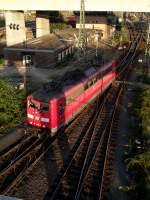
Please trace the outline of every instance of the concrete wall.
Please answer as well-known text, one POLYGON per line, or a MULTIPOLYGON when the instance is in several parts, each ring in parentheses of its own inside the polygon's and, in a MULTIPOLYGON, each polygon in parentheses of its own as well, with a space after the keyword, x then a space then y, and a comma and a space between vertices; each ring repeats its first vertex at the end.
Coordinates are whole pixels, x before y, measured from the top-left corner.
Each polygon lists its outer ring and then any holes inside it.
POLYGON ((6 45, 9 46, 14 45, 18 43, 21 43, 26 41, 26 32, 25 25, 24 12, 8 11, 5 12, 6 29, 6 45))
POLYGON ((40 37, 45 35, 50 34, 50 29, 49 18, 47 12, 43 12, 37 11, 36 14, 36 37, 40 37))

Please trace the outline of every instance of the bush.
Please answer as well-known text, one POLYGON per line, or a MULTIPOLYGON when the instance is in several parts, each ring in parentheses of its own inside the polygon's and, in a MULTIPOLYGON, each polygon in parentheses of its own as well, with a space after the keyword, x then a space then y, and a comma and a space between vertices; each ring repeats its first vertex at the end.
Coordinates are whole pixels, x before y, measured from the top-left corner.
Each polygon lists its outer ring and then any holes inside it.
POLYGON ((17 90, 9 84, 7 80, 0 80, 0 133, 6 133, 10 127, 11 128, 12 128, 23 122, 23 121, 25 117, 25 96, 24 91, 21 91, 21 92, 17 90))
POLYGON ((143 93, 143 99, 142 108, 140 114, 140 115, 142 119, 142 124, 143 134, 146 138, 149 143, 150 139, 150 89, 146 89, 143 93))
POLYGON ((51 28, 51 32, 54 32, 52 31, 56 29, 60 30, 68 28, 71 28, 71 26, 66 24, 67 23, 52 23, 50 24, 51 28))
POLYGON ((4 63, 4 58, 0 58, 0 65, 3 65, 4 63))
POLYGON ((135 121, 134 129, 136 133, 132 135, 134 136, 130 136, 131 143, 131 147, 129 150, 130 154, 128 155, 130 158, 126 160, 128 164, 128 171, 130 172, 131 178, 130 188, 133 188, 129 195, 130 195, 131 199, 139 200, 144 199, 144 200, 148 200, 150 196, 150 152, 149 148, 150 142, 150 90, 148 86, 149 82, 149 76, 144 74, 145 75, 141 74, 138 78, 138 82, 142 83, 141 88, 137 88, 135 98, 134 96, 133 108, 133 112, 132 114, 136 120, 135 121), (138 143, 134 142, 139 140, 141 144, 136 144, 138 143), (144 87, 144 83, 145 85, 147 87, 144 87))

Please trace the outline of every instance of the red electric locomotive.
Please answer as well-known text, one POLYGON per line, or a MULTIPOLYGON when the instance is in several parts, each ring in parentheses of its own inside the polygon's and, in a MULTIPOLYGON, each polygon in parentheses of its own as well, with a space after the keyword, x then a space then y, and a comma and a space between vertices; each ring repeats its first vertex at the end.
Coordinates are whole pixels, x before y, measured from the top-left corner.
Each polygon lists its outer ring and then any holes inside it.
POLYGON ((60 80, 52 81, 46 84, 40 89, 27 97, 27 122, 32 125, 39 128, 48 128, 51 133, 55 133, 63 126, 71 121, 84 107, 98 95, 106 90, 116 77, 116 62, 112 61, 100 68, 98 67, 93 67, 83 70, 76 70, 72 72, 68 72, 69 76, 65 77, 65 74, 60 80), (71 77, 71 73, 73 73, 74 80, 67 77, 71 77))

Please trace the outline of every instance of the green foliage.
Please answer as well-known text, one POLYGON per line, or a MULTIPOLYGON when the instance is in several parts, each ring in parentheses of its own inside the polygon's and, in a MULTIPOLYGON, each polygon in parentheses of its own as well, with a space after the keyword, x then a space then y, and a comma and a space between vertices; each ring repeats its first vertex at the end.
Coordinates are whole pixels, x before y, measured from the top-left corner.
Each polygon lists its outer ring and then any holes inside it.
MULTIPOLYGON (((140 131, 143 138, 145 138, 147 144, 150 140, 150 89, 148 88, 138 88, 136 91, 136 95, 135 99, 133 103, 133 108, 134 112, 133 114, 136 118, 137 124, 135 124, 137 130, 136 134, 137 136, 137 132, 140 131), (138 123, 138 127, 137 125, 138 123)), ((145 80, 147 84, 147 79, 145 79, 145 80)), ((144 81, 141 78, 142 82, 144 81)))
POLYGON ((145 152, 143 153, 142 153, 133 157, 133 158, 128 159, 128 169, 132 175, 132 176, 134 180, 134 184, 132 183, 132 190, 131 194, 130 194, 132 198, 139 200, 145 198, 143 199, 147 200, 149 199, 150 189, 150 156, 150 152, 145 152))
POLYGON ((129 163, 128 161, 128 168, 135 169, 133 170, 137 169, 143 171, 141 172, 145 174, 145 176, 150 177, 150 161, 149 163, 150 159, 150 152, 145 152, 143 153, 142 153, 138 155, 137 155, 133 158, 128 159, 129 163))
POLYGON ((7 132, 8 129, 14 127, 22 122, 23 122, 25 114, 25 96, 23 91, 21 91, 21 92, 17 90, 8 83, 8 81, 4 80, 0 80, 0 133, 4 133, 7 132))
POLYGON ((118 32, 114 35, 113 39, 113 43, 118 44, 120 41, 120 32, 118 32))
POLYGON ((143 75, 139 75, 138 77, 138 81, 139 81, 146 84, 150 84, 150 77, 145 74, 143 75))
POLYGON ((141 122, 142 130, 143 134, 147 141, 150 141, 150 89, 145 89, 142 93, 143 96, 142 107, 140 111, 139 116, 141 118, 141 122))
POLYGON ((3 65, 4 63, 4 58, 0 58, 0 65, 3 65))
POLYGON ((52 23, 50 24, 51 28, 51 32, 53 32, 53 30, 57 29, 61 30, 64 29, 69 28, 72 26, 65 24, 67 23, 62 23, 64 22, 60 23, 52 23))
POLYGON ((129 32, 127 28, 123 25, 121 27, 121 30, 116 32, 113 38, 113 43, 117 43, 116 44, 120 43, 121 39, 122 36, 122 43, 128 43, 129 41, 129 32))
POLYGON ((145 200, 149 200, 150 196, 150 152, 149 148, 150 140, 150 91, 149 87, 147 87, 149 83, 148 81, 149 79, 148 75, 140 75, 138 78, 138 82, 141 82, 142 87, 136 89, 135 91, 135 95, 133 103, 132 112, 132 117, 133 115, 135 120, 134 127, 134 133, 130 137, 129 141, 131 141, 129 146, 130 146, 129 152, 128 155, 130 158, 126 160, 128 164, 127 163, 128 170, 130 173, 132 182, 131 182, 129 187, 132 188, 129 192, 129 196, 133 199, 138 200, 144 199, 145 200), (135 140, 139 140, 141 142, 140 144, 136 144, 135 140), (144 84, 146 84, 146 87, 144 87, 144 84))
POLYGON ((124 43, 129 42, 129 32, 125 26, 122 26, 121 31, 122 38, 123 42, 126 42, 124 43))
POLYGON ((5 25, 5 21, 3 17, 1 17, 0 20, 0 27, 4 27, 5 25))
POLYGON ((50 11, 49 13, 49 17, 50 23, 59 23, 62 22, 60 23, 64 22, 64 18, 62 14, 60 13, 62 12, 56 11, 50 11))

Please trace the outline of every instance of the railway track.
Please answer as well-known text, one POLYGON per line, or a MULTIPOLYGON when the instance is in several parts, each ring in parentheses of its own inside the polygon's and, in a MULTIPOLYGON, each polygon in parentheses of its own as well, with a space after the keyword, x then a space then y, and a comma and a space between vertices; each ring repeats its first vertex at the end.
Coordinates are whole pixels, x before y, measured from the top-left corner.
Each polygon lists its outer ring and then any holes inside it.
MULTIPOLYGON (((90 167, 94 156, 97 151, 99 145, 100 139, 107 144, 110 143, 105 141, 106 135, 106 125, 110 127, 113 112, 114 108, 115 102, 116 101, 111 98, 115 96, 114 94, 118 87, 114 86, 115 90, 107 94, 104 99, 104 103, 97 100, 96 107, 93 104, 91 107, 92 110, 91 115, 86 114, 85 118, 86 124, 82 130, 79 137, 74 146, 70 154, 69 160, 72 159, 69 165, 65 164, 57 178, 56 182, 54 186, 48 195, 53 199, 58 196, 60 196, 56 193, 62 189, 69 197, 70 193, 66 192, 67 190, 60 187, 66 183, 67 188, 73 187, 75 191, 74 193, 76 200, 82 196, 81 185, 83 189, 85 188, 84 184, 88 168, 90 167), (72 179, 76 180, 76 188, 69 183, 69 187, 65 181, 72 180, 72 179), (74 179, 72 173, 78 174, 78 179, 74 175, 74 179), (69 179, 68 175, 69 171, 71 176, 69 179), (110 122, 105 124, 106 120, 110 122), (80 172, 76 169, 80 168, 80 172), (78 163, 76 166, 76 162, 78 163), (111 103, 111 105, 108 104, 111 103)), ((28 171, 32 169, 35 165, 44 155, 49 149, 52 142, 52 139, 48 136, 40 139, 34 136, 30 136, 23 139, 23 140, 7 152, 1 156, 0 179, 0 194, 6 194, 20 182, 24 177, 28 171)), ((74 124, 79 122, 80 114, 73 122, 71 125, 66 128, 64 132, 70 132, 74 124)), ((102 196, 105 189, 104 187, 101 187, 101 191, 100 195, 102 196)), ((103 184, 106 181, 105 176, 106 172, 104 172, 103 184)), ((122 66, 125 60, 127 60, 130 55, 128 55, 122 62, 122 66)), ((105 147, 106 154, 109 155, 109 151, 105 147)), ((108 162, 106 158, 105 164, 106 167, 108 162)), ((110 139, 111 142, 111 136, 110 139)))
MULTIPOLYGON (((35 165, 44 155, 48 151, 51 146, 52 143, 55 139, 55 137, 51 138, 50 136, 46 135, 43 136, 45 137, 39 138, 36 135, 38 134, 33 134, 31 133, 35 130, 29 129, 26 135, 14 145, 5 151, 1 153, 0 164, 0 194, 6 194, 12 189, 16 187, 19 183, 25 176, 35 165)), ((90 106, 90 109, 94 111, 92 112, 86 111, 86 109, 83 111, 84 115, 84 121, 86 125, 86 126, 82 125, 81 127, 80 124, 80 118, 83 118, 83 114, 79 114, 73 121, 70 125, 63 130, 65 134, 70 134, 68 133, 73 132, 74 127, 78 125, 78 129, 81 133, 75 145, 76 147, 79 143, 79 139, 80 141, 84 137, 84 133, 86 129, 86 127, 90 122, 94 115, 95 105, 94 101, 90 106)), ((58 136, 62 134, 63 133, 58 133, 58 136)))
MULTIPOLYGON (((100 166, 99 166, 102 162, 102 160, 99 161, 98 157, 105 159, 106 150, 111 137, 110 136, 110 131, 112 116, 117 106, 113 107, 117 104, 119 98, 122 93, 120 86, 113 86, 113 87, 106 97, 102 105, 97 107, 97 111, 86 132, 84 135, 84 137, 78 146, 75 152, 63 173, 59 174, 57 179, 56 179, 55 183, 51 189, 48 194, 47 199, 79 199, 82 195, 84 200, 86 195, 81 194, 85 188, 88 189, 85 185, 86 182, 92 186, 94 185, 89 183, 95 178, 89 178, 91 173, 96 174, 96 169, 93 165, 97 166, 100 173, 100 166), (90 171, 94 169, 94 173, 90 171)), ((89 193, 86 192, 87 198, 89 197, 89 193)), ((95 199, 95 195, 94 197, 92 193, 93 199, 95 199)), ((96 189, 95 183, 94 186, 96 189)), ((98 193, 93 192, 96 194, 98 193)))
POLYGON ((5 153, 2 157, 1 161, 0 176, 0 183, 1 181, 0 188, 0 193, 3 194, 7 194, 9 190, 13 188, 17 183, 19 183, 26 174, 29 169, 31 170, 34 165, 39 161, 44 154, 48 151, 50 142, 51 142, 51 138, 48 136, 44 138, 41 139, 30 136, 31 137, 27 137, 25 142, 16 146, 7 153, 5 153), (21 147, 18 150, 17 147, 21 147))
MULTIPOLYGON (((70 156, 71 158, 67 165, 65 165, 58 175, 53 186, 52 186, 45 199, 49 199, 53 200, 58 199, 97 199, 103 199, 106 197, 106 193, 109 187, 109 184, 111 172, 114 153, 116 144, 118 117, 119 107, 119 103, 123 92, 124 84, 119 84, 112 87, 107 96, 106 96, 102 105, 97 107, 97 111, 94 117, 86 131, 83 139, 78 146, 74 152, 74 154, 70 156)), ((138 36, 131 47, 131 49, 126 56, 120 63, 120 67, 118 68, 119 73, 123 74, 127 66, 130 65, 135 57, 138 46, 141 36, 138 36), (119 69, 124 66, 124 71, 119 69)))
POLYGON ((83 182, 79 182, 77 190, 75 195, 75 199, 86 199, 90 198, 91 199, 102 199, 104 194, 104 191, 107 191, 106 185, 107 187, 109 184, 110 179, 109 179, 112 163, 113 162, 115 146, 116 146, 117 128, 118 120, 116 116, 116 112, 118 108, 119 99, 122 93, 122 88, 117 96, 117 97, 114 108, 111 112, 111 116, 110 120, 107 121, 107 125, 103 131, 102 132, 101 137, 98 144, 96 149, 89 166, 85 176, 82 181, 83 182))

